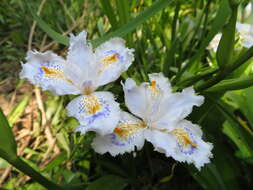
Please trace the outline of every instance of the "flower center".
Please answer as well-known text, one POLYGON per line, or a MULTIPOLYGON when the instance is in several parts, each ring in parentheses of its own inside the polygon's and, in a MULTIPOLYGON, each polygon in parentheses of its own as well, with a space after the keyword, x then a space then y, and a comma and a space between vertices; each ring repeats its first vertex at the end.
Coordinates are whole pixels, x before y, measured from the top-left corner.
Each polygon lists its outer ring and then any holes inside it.
POLYGON ((98 99, 95 95, 88 95, 84 97, 84 103, 86 110, 87 113, 90 114, 95 114, 102 108, 100 103, 98 99))
POLYGON ((191 145, 193 147, 197 147, 197 144, 191 140, 191 139, 188 133, 183 129, 175 129, 170 132, 170 133, 177 138, 177 139, 181 146, 182 145, 184 147, 188 147, 186 146, 191 145))
POLYGON ((92 81, 86 81, 82 84, 83 94, 86 95, 90 95, 94 90, 94 89, 92 85, 92 81))
POLYGON ((139 130, 143 128, 146 128, 146 126, 144 122, 132 123, 128 122, 130 123, 125 122, 120 124, 114 129, 114 133, 115 133, 119 136, 126 139, 127 138, 135 133, 139 130))

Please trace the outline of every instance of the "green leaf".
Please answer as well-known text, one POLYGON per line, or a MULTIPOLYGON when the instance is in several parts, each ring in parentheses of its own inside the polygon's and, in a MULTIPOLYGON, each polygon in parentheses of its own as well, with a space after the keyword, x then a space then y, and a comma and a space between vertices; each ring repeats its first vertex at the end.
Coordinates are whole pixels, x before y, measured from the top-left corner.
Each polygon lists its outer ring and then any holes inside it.
POLYGON ((188 67, 192 66, 195 61, 199 59, 205 50, 206 48, 214 37, 222 28, 227 22, 230 17, 231 13, 231 10, 229 5, 228 0, 221 0, 220 2, 220 6, 216 15, 212 23, 211 22, 211 26, 210 30, 207 35, 204 39, 199 48, 199 49, 198 53, 193 56, 189 61, 185 67, 177 74, 176 79, 177 80, 179 79, 181 75, 185 72, 188 67))
MULTIPOLYGON (((237 18, 237 13, 238 7, 236 6, 232 7, 231 6, 232 13, 228 23, 224 28, 223 30, 221 39, 219 43, 216 56, 217 60, 217 62, 220 68, 223 68, 231 62, 231 59, 233 54, 235 39, 235 29, 237 18)), ((225 7, 228 9, 229 9, 229 7, 225 7)))
POLYGON ((234 79, 230 79, 224 80, 208 89, 207 91, 209 92, 222 91, 236 90, 240 89, 247 88, 253 85, 253 75, 249 75, 251 76, 245 76, 238 78, 234 79))
POLYGON ((222 28, 225 25, 231 14, 231 10, 229 5, 228 0, 223 0, 220 2, 220 6, 217 14, 211 26, 210 32, 209 32, 207 36, 202 43, 200 47, 200 51, 203 52, 213 38, 222 28))
POLYGON ((47 165, 46 167, 41 170, 41 172, 47 172, 51 171, 55 168, 64 163, 67 159, 67 157, 66 152, 63 152, 48 164, 47 165))
POLYGON ((10 127, 7 120, 0 107, 0 132, 1 136, 0 141, 0 157, 2 157, 5 159, 7 158, 10 159, 14 158, 13 159, 17 157, 17 145, 10 127))
POLYGON ((219 189, 226 190, 226 187, 220 174, 218 170, 217 169, 215 164, 208 164, 208 165, 204 167, 201 171, 201 173, 197 173, 192 171, 189 172, 191 172, 193 177, 199 182, 204 189, 210 190, 215 189, 219 189))
POLYGON ((108 175, 103 177, 102 177, 96 180, 89 185, 86 189, 87 190, 101 190, 99 189, 108 190, 122 190, 126 187, 127 183, 127 181, 122 178, 121 178, 117 176, 112 175, 108 175))
POLYGON ((122 25, 127 23, 130 17, 130 13, 129 8, 130 10, 129 1, 127 0, 116 0, 117 9, 119 17, 119 22, 121 26, 122 26, 122 25))
POLYGON ((54 40, 61 44, 66 45, 70 44, 69 43, 69 38, 60 34, 54 30, 39 17, 34 10, 33 10, 28 2, 26 2, 26 4, 28 7, 29 11, 30 11, 33 18, 37 23, 40 28, 45 32, 54 40))
POLYGON ((26 106, 28 103, 30 96, 25 96, 14 108, 8 116, 9 124, 12 126, 16 121, 22 114, 26 107, 26 106))
POLYGON ((225 98, 226 102, 227 103, 235 107, 235 108, 240 110, 244 117, 246 117, 247 121, 249 124, 251 129, 253 129, 253 116, 252 118, 253 112, 253 87, 251 87, 246 89, 237 91, 232 91, 225 94, 225 98))
POLYGON ((240 152, 239 153, 240 157, 245 159, 252 158, 253 158, 253 136, 245 129, 248 129, 242 126, 247 124, 242 122, 240 123, 236 117, 233 114, 231 107, 230 107, 221 101, 220 101, 216 103, 217 107, 227 120, 224 124, 223 132, 235 143, 238 148, 240 152))
POLYGON ((170 0, 159 0, 154 3, 148 8, 142 12, 137 16, 126 24, 124 25, 120 28, 115 31, 105 35, 105 36, 102 37, 91 41, 91 42, 93 45, 95 47, 99 45, 109 39, 116 36, 118 37, 122 37, 129 33, 135 29, 151 17, 162 10, 164 8, 168 6, 172 1, 170 0))

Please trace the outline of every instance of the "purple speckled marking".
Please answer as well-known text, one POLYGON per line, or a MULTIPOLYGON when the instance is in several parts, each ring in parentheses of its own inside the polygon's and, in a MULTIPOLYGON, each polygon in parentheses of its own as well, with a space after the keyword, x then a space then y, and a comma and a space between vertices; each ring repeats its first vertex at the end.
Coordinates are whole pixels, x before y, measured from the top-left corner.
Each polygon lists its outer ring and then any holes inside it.
MULTIPOLYGON (((190 146, 190 150, 184 150, 184 148, 177 142, 178 147, 179 145, 180 152, 184 153, 185 154, 189 155, 193 154, 196 149, 197 148, 191 145, 188 146, 190 146)), ((197 144, 197 143, 194 139, 192 134, 190 130, 186 128, 183 129, 186 130, 188 133, 192 141, 197 144)))
POLYGON ((117 146, 122 146, 120 147, 127 145, 125 143, 118 141, 116 134, 113 133, 109 135, 111 140, 111 143, 117 146))
MULTIPOLYGON (((43 80, 45 82, 50 82, 48 81, 53 80, 44 76, 44 71, 43 70, 40 66, 38 72, 35 76, 34 74, 34 80, 38 82, 41 82, 43 80), (44 77, 43 79, 43 75, 44 77)), ((41 66, 45 66, 50 69, 52 69, 61 70, 61 69, 60 65, 54 63, 49 61, 46 61, 42 63, 41 66)))
POLYGON ((34 80, 37 81, 41 81, 42 79, 43 74, 44 72, 40 66, 38 73, 35 75, 34 76, 34 80))
MULTIPOLYGON (((95 114, 91 115, 90 117, 84 118, 87 122, 87 125, 89 125, 93 123, 97 118, 103 117, 107 117, 109 116, 111 112, 109 106, 109 105, 106 101, 99 99, 100 102, 99 103, 103 105, 103 110, 99 111, 95 114)), ((83 103, 79 103, 78 112, 80 114, 84 113, 85 111, 85 107, 83 103)))

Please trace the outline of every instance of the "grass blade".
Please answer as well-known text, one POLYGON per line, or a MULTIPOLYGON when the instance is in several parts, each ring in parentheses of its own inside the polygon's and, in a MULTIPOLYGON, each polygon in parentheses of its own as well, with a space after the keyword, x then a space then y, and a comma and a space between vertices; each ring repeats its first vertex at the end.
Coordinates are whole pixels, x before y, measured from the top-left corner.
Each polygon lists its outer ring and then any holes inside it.
POLYGON ((118 24, 117 19, 116 21, 116 16, 114 12, 114 10, 109 0, 100 0, 100 3, 104 11, 108 18, 113 30, 115 30, 117 28, 118 24))
POLYGON ((66 45, 68 45, 69 41, 68 37, 64 36, 60 34, 54 30, 39 17, 31 7, 29 4, 29 3, 26 2, 26 4, 33 18, 37 23, 40 28, 45 32, 54 40, 61 44, 66 45))
POLYGON ((253 85, 253 75, 249 75, 251 76, 246 76, 239 78, 234 79, 230 79, 224 80, 219 83, 218 84, 213 86, 207 90, 208 92, 221 91, 237 90, 245 88, 247 88, 253 85))
POLYGON ((8 158, 10 159, 17 156, 17 145, 10 127, 7 120, 0 107, 0 132, 1 136, 0 141, 0 157, 3 157, 4 159, 8 158))
POLYGON ((96 39, 90 42, 95 46, 95 47, 99 45, 109 39, 116 36, 118 37, 122 37, 129 33, 135 29, 151 17, 160 11, 167 6, 173 1, 171 0, 158 0, 151 6, 142 12, 140 14, 117 30, 106 35, 100 38, 96 39))

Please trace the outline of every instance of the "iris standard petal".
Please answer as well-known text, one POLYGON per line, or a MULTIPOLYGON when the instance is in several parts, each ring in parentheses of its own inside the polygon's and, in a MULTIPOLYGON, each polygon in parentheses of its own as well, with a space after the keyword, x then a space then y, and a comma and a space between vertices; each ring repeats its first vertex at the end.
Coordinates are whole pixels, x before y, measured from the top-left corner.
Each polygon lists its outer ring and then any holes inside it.
POLYGON ((163 109, 167 99, 171 94, 171 91, 169 81, 160 73, 154 73, 149 75, 151 82, 149 83, 146 82, 141 84, 140 86, 137 86, 135 82, 131 79, 127 79, 125 83, 124 85, 123 83, 123 88, 125 96, 125 101, 128 108, 131 112, 140 117, 147 123, 151 123, 155 121, 162 115, 167 112, 167 106, 165 111, 163 109))
POLYGON ((121 118, 116 128, 115 128, 113 133, 104 136, 98 135, 97 135, 92 144, 92 146, 96 152, 100 153, 101 154, 108 152, 113 156, 115 156, 119 154, 123 154, 126 152, 130 152, 135 150, 136 146, 138 150, 142 148, 144 144, 144 140, 143 131, 145 128, 145 126, 143 122, 126 112, 121 112, 121 118))
POLYGON ((82 92, 76 87, 71 79, 67 78, 64 74, 64 70, 68 65, 64 59, 58 56, 50 51, 44 52, 46 53, 41 53, 34 51, 28 51, 25 64, 22 64, 22 70, 20 74, 21 79, 22 78, 26 78, 32 83, 39 86, 44 90, 49 90, 55 94, 57 95, 74 94, 78 94, 82 92))
POLYGON ((74 117, 79 121, 81 125, 77 130, 83 133, 87 131, 95 131, 102 135, 108 134, 112 133, 118 122, 120 118, 120 110, 119 105, 114 99, 113 95, 109 92, 95 92, 89 95, 83 95, 76 98, 71 101, 67 106, 68 115, 74 117), (80 129, 82 126, 85 129, 80 129))
POLYGON ((149 77, 149 79, 151 83, 152 84, 157 86, 155 87, 161 90, 165 93, 167 94, 171 93, 172 89, 171 91, 171 85, 167 77, 164 76, 163 73, 153 73, 148 75, 149 77))
POLYGON ((106 84, 115 80, 118 79, 122 72, 125 72, 132 63, 134 60, 133 49, 130 49, 125 46, 125 42, 123 39, 119 38, 113 38, 98 47, 95 52, 96 59, 97 69, 95 74, 97 75, 97 86, 100 86, 106 84))
POLYGON ((84 69, 87 70, 87 66, 88 67, 95 61, 91 45, 87 43, 86 39, 87 35, 88 34, 84 31, 82 32, 81 32, 76 36, 73 35, 73 33, 70 37, 70 46, 69 46, 67 58, 68 62, 78 65, 79 67, 84 69))
POLYGON ((122 84, 124 92, 124 96, 126 105, 131 112, 132 113, 144 119, 146 114, 146 108, 149 102, 148 101, 146 84, 140 85, 142 86, 137 86, 134 80, 130 78, 128 78, 123 85, 123 82, 122 84))

